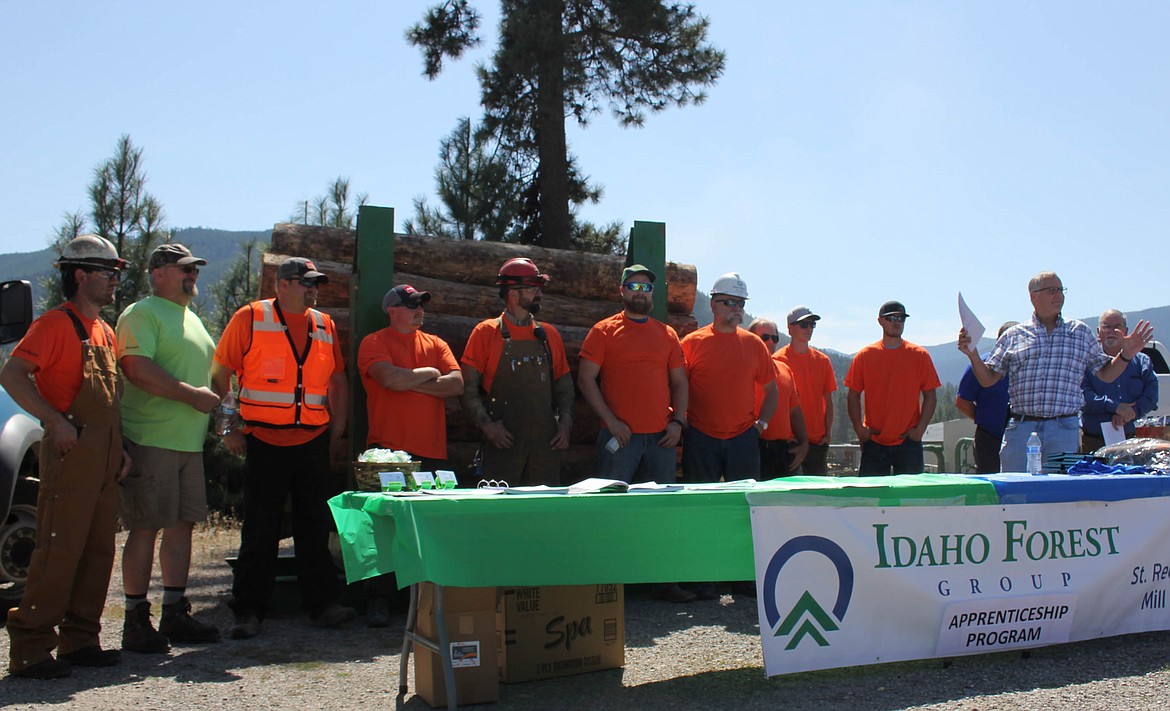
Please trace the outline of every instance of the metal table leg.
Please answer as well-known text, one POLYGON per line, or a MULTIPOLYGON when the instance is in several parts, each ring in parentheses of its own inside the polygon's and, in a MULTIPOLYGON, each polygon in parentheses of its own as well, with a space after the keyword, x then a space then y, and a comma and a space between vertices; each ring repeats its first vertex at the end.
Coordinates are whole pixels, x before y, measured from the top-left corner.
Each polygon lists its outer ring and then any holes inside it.
POLYGON ((449 637, 445 622, 444 589, 442 585, 435 584, 435 605, 437 641, 422 636, 417 633, 419 583, 411 585, 411 596, 404 635, 403 647, 400 662, 400 678, 399 695, 405 695, 407 688, 407 666, 412 644, 417 644, 437 654, 441 661, 448 701, 448 709, 457 709, 457 694, 450 652, 449 637))

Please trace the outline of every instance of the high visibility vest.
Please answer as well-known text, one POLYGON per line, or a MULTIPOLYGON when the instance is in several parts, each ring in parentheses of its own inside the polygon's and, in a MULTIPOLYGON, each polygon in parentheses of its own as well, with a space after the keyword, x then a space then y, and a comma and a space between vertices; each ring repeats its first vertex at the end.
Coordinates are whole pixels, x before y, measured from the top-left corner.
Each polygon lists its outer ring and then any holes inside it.
POLYGON ((328 424, 327 396, 329 381, 335 369, 333 353, 335 334, 332 321, 315 309, 308 309, 308 349, 304 343, 294 344, 277 315, 273 299, 252 302, 252 342, 244 357, 239 396, 241 418, 249 425, 273 428, 316 428, 328 424))

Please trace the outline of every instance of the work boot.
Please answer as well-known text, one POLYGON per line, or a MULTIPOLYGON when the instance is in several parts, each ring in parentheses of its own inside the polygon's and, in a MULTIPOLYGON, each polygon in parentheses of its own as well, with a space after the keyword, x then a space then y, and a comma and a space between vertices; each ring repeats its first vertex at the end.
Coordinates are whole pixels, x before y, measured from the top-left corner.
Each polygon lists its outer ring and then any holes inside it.
POLYGON ((252 638, 259 634, 261 627, 261 622, 257 615, 249 612, 237 612, 235 615, 235 624, 230 628, 229 633, 230 638, 236 640, 243 640, 252 638))
POLYGON ((694 592, 684 589, 676 583, 671 584, 663 584, 655 586, 651 595, 656 599, 675 603, 688 603, 696 600, 697 596, 694 592))
POLYGON ((388 598, 381 596, 371 596, 367 598, 367 628, 385 628, 389 626, 390 622, 390 607, 388 598))
POLYGON ((116 665, 121 661, 121 651, 114 649, 103 649, 98 645, 92 645, 58 655, 59 660, 66 661, 75 666, 86 667, 104 667, 116 665))
POLYGON ((321 628, 336 628, 348 622, 356 617, 356 612, 353 608, 340 605, 336 602, 330 602, 323 610, 310 618, 310 622, 313 626, 321 628))
POLYGON ((171 643, 190 643, 194 644, 220 642, 220 632, 216 627, 199 621, 192 617, 190 613, 192 606, 187 598, 183 597, 179 602, 163 605, 163 612, 159 627, 159 631, 165 635, 171 643))
POLYGON ((33 679, 56 679, 70 676, 72 665, 67 661, 50 658, 21 669, 10 671, 11 676, 33 679))
POLYGON ((126 651, 145 654, 163 654, 169 652, 170 647, 166 636, 154 628, 150 616, 150 602, 144 602, 126 611, 122 639, 122 649, 126 651))

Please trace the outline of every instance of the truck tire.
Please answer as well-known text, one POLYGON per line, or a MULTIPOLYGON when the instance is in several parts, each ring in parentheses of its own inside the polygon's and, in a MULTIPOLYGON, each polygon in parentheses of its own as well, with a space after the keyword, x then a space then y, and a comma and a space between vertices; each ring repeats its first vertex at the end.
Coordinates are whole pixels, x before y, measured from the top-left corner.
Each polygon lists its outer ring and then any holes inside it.
POLYGON ((36 512, 37 482, 25 479, 17 483, 13 504, 7 517, 0 527, 0 617, 6 618, 8 609, 17 606, 23 596, 36 537, 36 512))

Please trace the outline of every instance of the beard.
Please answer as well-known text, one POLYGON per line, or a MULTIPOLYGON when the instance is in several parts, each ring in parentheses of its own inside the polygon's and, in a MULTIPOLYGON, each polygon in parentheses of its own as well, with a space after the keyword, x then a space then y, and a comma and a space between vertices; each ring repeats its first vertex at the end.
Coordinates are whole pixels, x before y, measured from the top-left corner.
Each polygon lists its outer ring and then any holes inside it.
POLYGON ((649 314, 652 310, 652 302, 648 299, 636 296, 624 300, 624 305, 627 310, 635 315, 644 316, 649 314))

